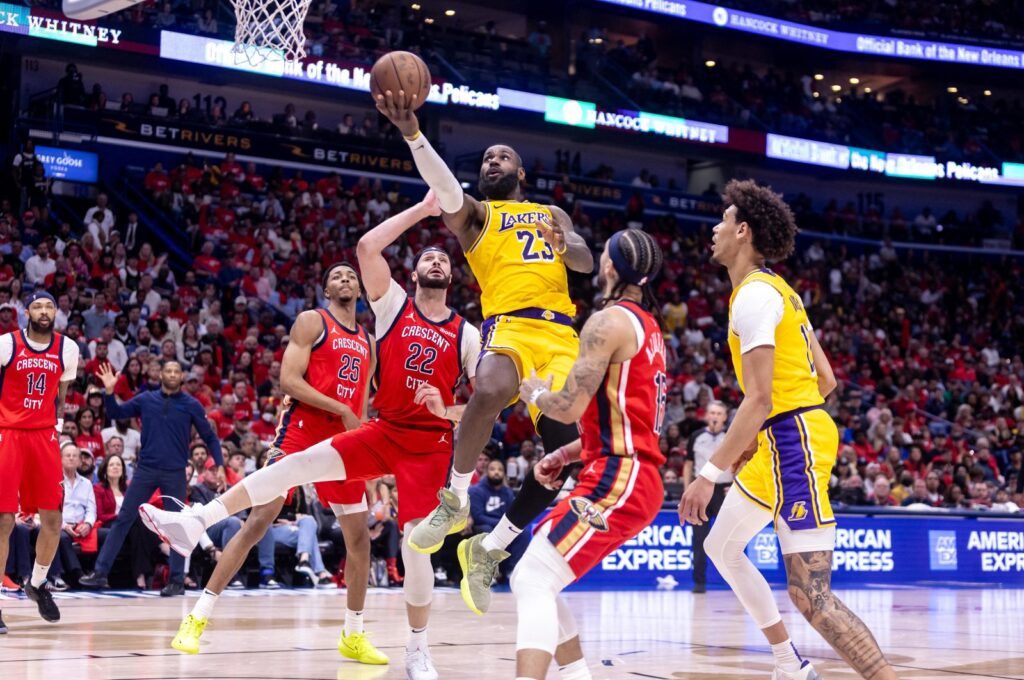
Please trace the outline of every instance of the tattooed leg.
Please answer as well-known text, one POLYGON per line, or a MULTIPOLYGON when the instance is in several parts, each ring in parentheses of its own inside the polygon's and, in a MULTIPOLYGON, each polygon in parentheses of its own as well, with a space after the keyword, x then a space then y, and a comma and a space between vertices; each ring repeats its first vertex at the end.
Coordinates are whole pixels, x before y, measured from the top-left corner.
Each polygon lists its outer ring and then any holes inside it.
POLYGON ((790 598, 808 621, 844 660, 866 680, 895 680, 897 676, 885 658, 872 634, 865 624, 831 592, 832 551, 816 551, 784 555, 790 598))

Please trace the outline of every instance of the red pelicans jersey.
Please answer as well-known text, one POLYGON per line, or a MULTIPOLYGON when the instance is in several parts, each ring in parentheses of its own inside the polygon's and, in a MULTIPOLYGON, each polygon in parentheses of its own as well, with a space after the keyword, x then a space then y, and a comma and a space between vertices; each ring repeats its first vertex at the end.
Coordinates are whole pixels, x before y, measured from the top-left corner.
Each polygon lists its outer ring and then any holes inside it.
MULTIPOLYGON (((360 419, 363 414, 365 389, 370 379, 371 357, 369 335, 365 328, 357 324, 355 329, 345 328, 326 308, 316 310, 321 317, 324 325, 323 333, 313 346, 304 378, 314 389, 350 407, 360 419)), ((291 425, 305 430, 311 428, 313 424, 304 422, 308 420, 336 425, 335 432, 344 431, 341 417, 323 411, 286 397, 286 406, 279 430, 279 440, 291 425)))
POLYGON ((432 415, 424 405, 415 405, 413 399, 420 384, 426 382, 437 388, 447 406, 454 405, 454 391, 464 375, 473 378, 479 351, 479 331, 453 310, 446 320, 439 322, 430 321, 419 312, 413 299, 394 280, 387 294, 371 304, 375 312, 381 333, 378 338, 377 390, 373 406, 378 410, 380 419, 389 425, 416 430, 447 432, 453 428, 452 422, 432 415))
POLYGON ((664 337, 654 316, 632 301, 619 301, 614 305, 628 316, 636 333, 639 350, 634 357, 620 364, 609 364, 605 377, 581 419, 582 439, 582 461, 588 461, 607 456, 636 457, 659 466, 666 462, 659 448, 659 437, 666 406, 666 390, 667 386, 664 337))
POLYGON ((19 330, 6 334, 3 339, 5 346, 12 345, 10 358, 0 369, 0 428, 29 430, 55 427, 58 416, 56 406, 60 381, 65 373, 65 338, 54 331, 50 345, 44 349, 36 350, 29 345, 23 331, 19 330))

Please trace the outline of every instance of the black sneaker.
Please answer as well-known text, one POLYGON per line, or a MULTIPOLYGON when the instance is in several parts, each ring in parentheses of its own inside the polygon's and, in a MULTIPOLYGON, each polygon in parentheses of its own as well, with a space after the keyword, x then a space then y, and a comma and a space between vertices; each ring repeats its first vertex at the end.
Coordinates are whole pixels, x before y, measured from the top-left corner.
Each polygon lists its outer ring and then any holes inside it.
POLYGON ((183 583, 173 582, 169 582, 160 590, 160 597, 170 597, 182 595, 185 589, 183 583))
POLYGON ((104 589, 109 587, 108 580, 106 574, 94 571, 79 578, 79 586, 92 589, 104 589))
POLYGON ((693 587, 692 592, 696 594, 702 594, 706 593, 706 583, 695 583, 693 587))
POLYGON ((238 590, 245 589, 245 584, 241 578, 236 576, 232 581, 228 584, 227 589, 232 590, 238 590))
POLYGON ((8 629, 5 623, 3 622, 2 615, 0 615, 0 635, 6 634, 8 633, 8 629))
POLYGON ((298 573, 304 574, 314 586, 317 584, 318 579, 316 573, 312 568, 308 559, 299 562, 295 567, 295 571, 298 573))
POLYGON ((39 613, 42 618, 49 622, 58 622, 60 619, 60 612, 54 600, 51 592, 47 583, 43 584, 37 588, 32 586, 30 580, 26 579, 23 588, 25 593, 29 599, 37 604, 39 613))
POLYGON ((65 580, 59 576, 53 578, 50 583, 50 587, 52 591, 57 592, 65 592, 70 588, 65 580))

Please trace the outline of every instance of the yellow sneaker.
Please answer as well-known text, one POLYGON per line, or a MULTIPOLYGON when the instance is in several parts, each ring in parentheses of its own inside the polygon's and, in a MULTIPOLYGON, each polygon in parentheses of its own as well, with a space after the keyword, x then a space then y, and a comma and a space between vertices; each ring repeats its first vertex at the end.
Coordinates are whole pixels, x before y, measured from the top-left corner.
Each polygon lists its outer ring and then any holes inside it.
POLYGON ((188 654, 198 654, 200 645, 200 638, 204 630, 208 623, 208 618, 203 618, 195 617, 190 613, 182 622, 176 635, 172 641, 171 646, 178 651, 188 654))
POLYGON ((389 664, 389 658, 373 646, 365 633, 354 633, 347 636, 343 629, 338 645, 338 650, 341 655, 362 664, 375 665, 384 665, 389 664))

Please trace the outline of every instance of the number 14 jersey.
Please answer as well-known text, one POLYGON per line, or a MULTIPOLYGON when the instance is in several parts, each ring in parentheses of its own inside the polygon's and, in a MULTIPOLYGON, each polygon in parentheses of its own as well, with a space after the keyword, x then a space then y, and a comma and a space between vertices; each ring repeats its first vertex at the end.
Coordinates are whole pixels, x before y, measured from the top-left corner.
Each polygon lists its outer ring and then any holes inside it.
POLYGON ((64 416, 55 412, 60 380, 75 379, 79 356, 78 346, 54 331, 50 344, 44 347, 34 347, 30 345, 23 330, 17 330, 0 336, 0 415, 0 427, 25 430, 51 428, 55 426, 57 418, 64 416))
POLYGON ((452 428, 451 422, 434 416, 422 405, 416 405, 413 400, 420 384, 426 382, 438 389, 446 406, 454 405, 454 391, 462 377, 474 378, 480 345, 480 332, 454 311, 444 321, 432 322, 421 313, 413 300, 398 283, 392 280, 389 290, 385 295, 370 304, 375 314, 378 343, 377 391, 373 402, 381 420, 392 426, 434 432, 449 432, 452 428))

